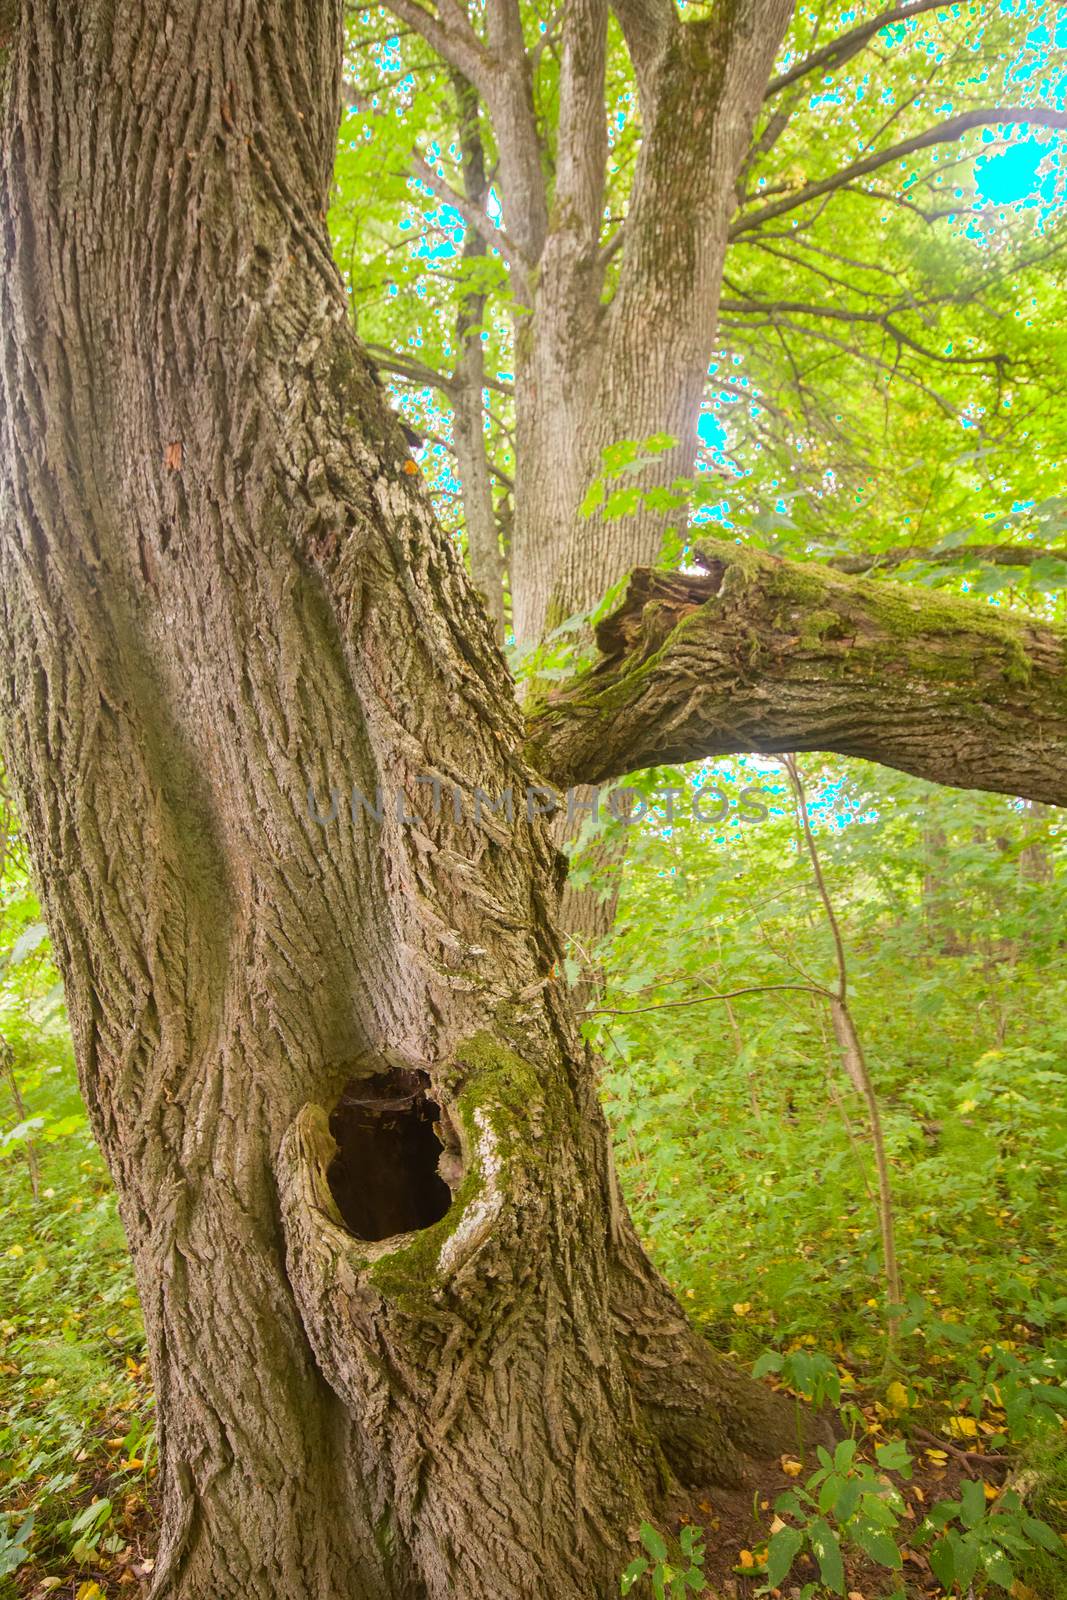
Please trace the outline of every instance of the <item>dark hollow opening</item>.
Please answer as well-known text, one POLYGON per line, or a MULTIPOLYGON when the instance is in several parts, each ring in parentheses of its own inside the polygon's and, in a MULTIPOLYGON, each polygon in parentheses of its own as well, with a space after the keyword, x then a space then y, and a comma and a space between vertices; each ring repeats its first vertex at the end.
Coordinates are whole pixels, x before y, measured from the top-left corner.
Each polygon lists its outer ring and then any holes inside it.
POLYGON ((443 1146, 434 1127, 441 1123, 440 1107, 428 1097, 429 1081, 425 1074, 413 1070, 395 1069, 348 1083, 330 1118, 330 1129, 339 1149, 327 1170, 327 1179, 335 1201, 350 1232, 369 1242, 428 1227, 444 1216, 452 1201, 451 1191, 437 1169, 443 1146))

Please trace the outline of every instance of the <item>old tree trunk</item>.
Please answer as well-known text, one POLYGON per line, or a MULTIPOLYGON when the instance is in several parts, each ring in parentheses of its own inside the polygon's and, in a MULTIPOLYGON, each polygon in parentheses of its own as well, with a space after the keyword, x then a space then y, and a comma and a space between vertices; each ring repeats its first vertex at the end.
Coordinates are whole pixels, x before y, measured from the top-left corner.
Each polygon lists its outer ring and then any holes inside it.
POLYGON ((354 339, 323 224, 339 97, 340 5, 323 0, 26 1, 5 34, 0 192, 3 437, 0 623, 4 741, 67 989, 83 1093, 114 1177, 137 1272, 159 1405, 165 1516, 155 1594, 185 1600, 599 1596, 611 1592, 632 1524, 679 1475, 704 1481, 738 1472, 738 1449, 781 1441, 771 1397, 715 1363, 644 1259, 615 1189, 593 1070, 554 982, 557 857, 523 805, 522 727, 490 628, 449 545, 433 526, 404 448, 354 339), (515 817, 474 806, 514 788, 515 817))

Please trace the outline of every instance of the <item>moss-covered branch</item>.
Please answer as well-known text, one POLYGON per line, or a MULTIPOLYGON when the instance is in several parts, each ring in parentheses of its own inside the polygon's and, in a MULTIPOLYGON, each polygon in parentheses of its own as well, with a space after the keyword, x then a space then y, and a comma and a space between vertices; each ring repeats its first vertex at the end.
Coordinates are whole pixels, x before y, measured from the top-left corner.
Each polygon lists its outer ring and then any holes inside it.
POLYGON ((889 582, 851 577, 819 565, 794 563, 725 543, 703 543, 701 576, 636 570, 622 607, 597 630, 601 661, 564 685, 530 719, 530 758, 548 778, 559 785, 601 782, 650 765, 736 753, 822 750, 866 758, 945 784, 997 791, 1058 804, 1067 802, 1067 631, 984 604, 889 582))

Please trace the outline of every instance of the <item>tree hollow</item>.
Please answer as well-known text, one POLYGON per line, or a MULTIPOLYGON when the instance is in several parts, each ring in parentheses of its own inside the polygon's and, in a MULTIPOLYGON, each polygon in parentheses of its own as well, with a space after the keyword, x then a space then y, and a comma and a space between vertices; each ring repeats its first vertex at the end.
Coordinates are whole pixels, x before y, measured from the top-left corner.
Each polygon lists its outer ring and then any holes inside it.
POLYGON ((353 1234, 370 1242, 430 1227, 447 1213, 453 1194, 438 1170, 444 1146, 436 1130, 441 1126, 442 1110, 429 1096, 429 1079, 418 1071, 396 1068, 369 1077, 350 1080, 330 1116, 330 1130, 339 1149, 327 1169, 327 1180, 343 1220, 353 1234))

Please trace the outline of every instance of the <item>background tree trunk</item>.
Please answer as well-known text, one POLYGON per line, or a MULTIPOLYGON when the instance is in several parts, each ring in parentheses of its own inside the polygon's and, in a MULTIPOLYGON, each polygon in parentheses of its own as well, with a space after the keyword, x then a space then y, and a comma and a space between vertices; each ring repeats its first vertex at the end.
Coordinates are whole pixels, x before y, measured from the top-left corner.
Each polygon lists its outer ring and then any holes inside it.
POLYGON ((634 483, 648 487, 693 472, 701 404, 713 352, 728 226, 736 206, 735 186, 775 57, 792 10, 791 0, 727 0, 708 21, 681 23, 671 7, 643 10, 659 17, 651 35, 634 26, 626 5, 617 7, 639 75, 643 137, 621 243, 619 282, 608 306, 600 304, 607 258, 600 246, 606 143, 604 75, 607 0, 572 0, 566 7, 554 202, 539 262, 533 306, 516 328, 517 513, 511 559, 514 626, 519 643, 534 641, 569 615, 588 610, 631 568, 658 560, 669 518, 646 509, 610 524, 578 510, 607 446, 666 433, 678 442, 634 483))
POLYGON ((737 1447, 788 1440, 793 1421, 761 1390, 715 1365, 638 1249, 618 1197, 592 1071, 555 982, 558 857, 523 805, 522 725, 487 620, 410 473, 407 452, 353 336, 322 221, 335 138, 341 55, 340 4, 149 0, 135 10, 28 0, 4 70, 0 218, 3 224, 0 623, 4 744, 64 978, 83 1093, 114 1180, 136 1265, 159 1404, 164 1521, 155 1595, 183 1600, 483 1600, 484 1596, 600 1598, 614 1584, 629 1530, 680 1470, 736 1477, 737 1447))

